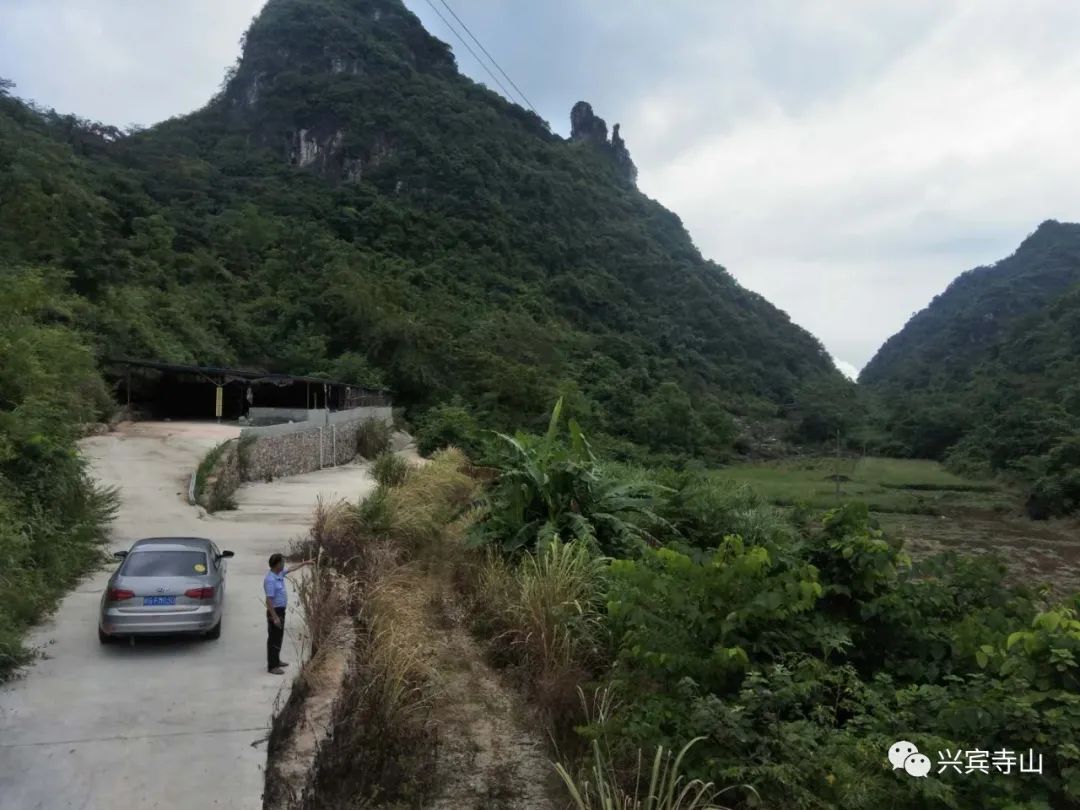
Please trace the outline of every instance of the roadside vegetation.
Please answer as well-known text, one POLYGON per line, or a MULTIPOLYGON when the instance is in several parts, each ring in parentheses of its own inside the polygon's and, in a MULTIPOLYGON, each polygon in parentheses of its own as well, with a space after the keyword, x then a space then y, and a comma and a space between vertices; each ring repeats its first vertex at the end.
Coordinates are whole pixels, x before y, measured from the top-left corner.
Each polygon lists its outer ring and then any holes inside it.
MULTIPOLYGON (((878 808, 973 807, 1042 809, 1080 802, 1080 753, 1073 742, 1080 731, 1080 626, 1077 597, 1051 602, 1043 590, 1008 585, 996 559, 947 553, 915 562, 877 528, 865 504, 854 502, 824 510, 779 508, 746 486, 698 471, 647 471, 600 460, 577 424, 564 424, 559 404, 544 435, 499 436, 506 449, 497 479, 483 487, 462 474, 469 468, 459 451, 441 451, 428 466, 343 512, 321 544, 346 569, 363 570, 357 554, 433 560, 452 571, 453 596, 491 663, 521 689, 557 751, 564 800, 580 807, 646 806, 644 785, 654 774, 688 807, 878 808), (938 774, 920 780, 892 772, 885 755, 895 739, 910 739, 929 754, 964 749, 1033 751, 1043 757, 1042 774, 938 774)), ((889 467, 876 472, 880 484, 926 484, 918 470, 889 467)), ((429 693, 421 676, 388 693, 421 707, 429 693)), ((938 470, 928 477, 937 486, 966 486, 938 470)), ((414 735, 424 726, 419 707, 402 731, 414 735)), ((383 732, 361 746, 393 746, 395 737, 383 732)), ((362 762, 381 761, 368 750, 362 762)))
MULTIPOLYGON (((363 502, 323 511, 312 536, 315 551, 358 584, 353 612, 359 629, 354 694, 340 703, 335 738, 319 782, 332 796, 374 799, 374 806, 424 806, 449 791, 462 767, 492 792, 491 807, 657 807, 920 808, 928 806, 1046 809, 1080 801, 1080 754, 1072 741, 1080 731, 1078 598, 1052 602, 1043 590, 1008 585, 996 559, 947 553, 915 562, 878 529, 866 505, 854 501, 822 510, 781 508, 746 485, 704 471, 648 470, 602 461, 576 422, 564 420, 560 401, 543 435, 493 435, 499 474, 486 484, 459 449, 438 450, 428 464, 398 475, 384 459, 381 486, 363 502), (554 750, 556 789, 537 774, 516 777, 509 789, 481 764, 455 760, 454 731, 462 721, 444 713, 448 693, 461 704, 453 670, 467 653, 441 654, 432 638, 453 637, 465 626, 506 681, 517 685, 554 750), (895 739, 910 739, 930 754, 965 749, 1033 751, 1043 756, 1043 774, 968 776, 949 772, 918 780, 892 772, 885 755, 895 739), (520 791, 531 778, 552 804, 531 804, 520 791)), ((868 462, 861 474, 883 489, 986 493, 938 468, 868 462)), ((465 680, 471 690, 482 678, 474 671, 465 680)))
POLYGON ((21 642, 27 628, 56 605, 56 600, 99 560, 106 527, 116 508, 116 494, 93 485, 75 443, 86 425, 100 421, 110 409, 109 395, 98 373, 88 341, 75 325, 80 312, 79 302, 63 293, 65 281, 54 273, 0 266, 0 399, 0 681, 7 677, 31 655, 21 642))
POLYGON ((240 459, 244 450, 237 439, 230 439, 217 445, 209 450, 200 462, 195 473, 194 494, 196 502, 202 505, 210 513, 236 508, 234 493, 241 480, 240 459))
POLYGON ((393 427, 389 424, 377 419, 369 419, 360 425, 357 432, 357 453, 361 458, 373 460, 385 453, 390 447, 393 427))

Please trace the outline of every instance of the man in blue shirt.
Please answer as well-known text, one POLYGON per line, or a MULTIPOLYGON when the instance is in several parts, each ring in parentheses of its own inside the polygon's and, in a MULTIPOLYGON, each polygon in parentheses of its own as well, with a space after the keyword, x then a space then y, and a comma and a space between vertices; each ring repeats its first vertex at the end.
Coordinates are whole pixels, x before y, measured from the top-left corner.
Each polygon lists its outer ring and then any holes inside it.
POLYGON ((270 569, 264 578, 264 592, 266 600, 268 635, 267 644, 267 662, 268 672, 275 674, 283 674, 283 667, 289 665, 280 659, 280 651, 284 635, 284 624, 288 597, 285 577, 289 574, 313 563, 313 560, 304 561, 289 569, 285 567, 283 554, 275 553, 268 558, 270 569))

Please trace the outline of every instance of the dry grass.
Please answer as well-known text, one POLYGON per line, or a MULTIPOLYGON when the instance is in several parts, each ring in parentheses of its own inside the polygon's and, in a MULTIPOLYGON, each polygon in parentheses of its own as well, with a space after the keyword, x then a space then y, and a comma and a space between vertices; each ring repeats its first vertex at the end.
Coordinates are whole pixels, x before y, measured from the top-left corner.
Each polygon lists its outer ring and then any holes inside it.
POLYGON ((431 792, 437 741, 430 718, 435 675, 424 652, 423 635, 415 615, 426 610, 426 591, 417 583, 411 566, 401 563, 402 553, 392 541, 373 540, 351 557, 351 579, 355 591, 357 640, 353 664, 334 711, 332 743, 320 750, 315 790, 320 806, 367 806, 364 802, 399 802, 414 807, 431 792))
POLYGON ((307 576, 299 579, 296 584, 299 604, 307 630, 307 642, 310 646, 310 657, 315 657, 322 648, 340 640, 339 631, 343 618, 348 616, 356 597, 356 583, 348 577, 335 571, 329 564, 329 560, 319 555, 307 576))
POLYGON ((381 486, 367 499, 355 507, 350 507, 347 518, 348 528, 357 543, 374 538, 388 539, 397 542, 412 553, 439 542, 448 531, 453 531, 479 493, 479 484, 466 473, 467 461, 459 449, 448 448, 433 455, 429 463, 411 470, 399 485, 391 487, 381 486))
POLYGON ((334 711, 332 741, 319 752, 315 792, 321 806, 363 806, 365 802, 399 802, 413 807, 431 793, 437 738, 430 718, 435 678, 425 646, 425 630, 431 590, 416 564, 407 561, 422 552, 424 557, 449 537, 459 541, 472 518, 468 507, 476 496, 478 484, 465 473, 466 460, 458 450, 437 453, 428 464, 411 470, 396 486, 379 486, 370 497, 358 504, 320 502, 302 551, 320 560, 301 593, 314 649, 332 642, 333 618, 344 611, 355 616, 357 653, 334 711))
POLYGON ((459 587, 468 594, 474 632, 489 640, 494 664, 515 665, 541 714, 550 736, 557 742, 568 742, 578 703, 577 692, 598 660, 602 638, 599 614, 604 598, 604 578, 607 560, 594 557, 585 545, 575 542, 565 543, 555 540, 533 554, 526 554, 515 564, 494 550, 483 551, 459 568, 459 587))
MULTIPOLYGON (((602 595, 602 561, 594 560, 584 546, 555 542, 514 566, 494 553, 486 556, 466 550, 464 539, 478 512, 473 508, 481 489, 461 451, 447 448, 408 472, 396 485, 381 485, 362 503, 320 503, 302 553, 319 561, 300 594, 315 652, 334 643, 334 617, 344 612, 355 617, 355 656, 333 714, 333 735, 319 752, 314 791, 319 806, 422 806, 442 790, 473 790, 468 778, 459 787, 437 758, 435 719, 466 750, 475 736, 498 725, 488 776, 498 776, 498 752, 504 744, 535 752, 511 718, 490 717, 475 707, 465 711, 476 685, 457 670, 468 662, 473 641, 459 628, 450 573, 464 569, 478 611, 489 617, 500 643, 521 667, 538 701, 553 715, 568 718, 577 712, 565 705, 587 673, 579 663, 592 657, 597 631, 593 618, 602 595), (449 683, 461 692, 452 698, 443 693, 449 683)), ((524 795, 546 790, 542 755, 537 762, 524 795)), ((491 690, 498 681, 488 669, 491 690)))

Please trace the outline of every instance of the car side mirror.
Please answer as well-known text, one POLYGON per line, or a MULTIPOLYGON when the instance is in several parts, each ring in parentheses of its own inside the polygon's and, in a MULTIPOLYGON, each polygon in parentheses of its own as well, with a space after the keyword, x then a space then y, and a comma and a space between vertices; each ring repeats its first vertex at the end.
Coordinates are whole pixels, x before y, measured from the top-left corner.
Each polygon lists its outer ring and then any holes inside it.
POLYGON ((128 555, 128 551, 124 550, 125 551, 118 551, 114 552, 113 556, 118 559, 124 559, 128 555))
POLYGON ((219 558, 231 558, 235 556, 233 551, 229 550, 225 550, 220 553, 219 558))

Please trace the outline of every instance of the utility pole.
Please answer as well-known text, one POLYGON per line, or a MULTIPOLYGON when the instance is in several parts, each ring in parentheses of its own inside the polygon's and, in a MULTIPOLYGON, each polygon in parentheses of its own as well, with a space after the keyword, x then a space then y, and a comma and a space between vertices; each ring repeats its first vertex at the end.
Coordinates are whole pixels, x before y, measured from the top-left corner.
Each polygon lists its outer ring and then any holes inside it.
POLYGON ((840 496, 840 449, 841 451, 840 437, 841 433, 839 428, 837 428, 836 435, 836 445, 835 468, 834 481, 835 479, 835 493, 838 500, 840 496))

